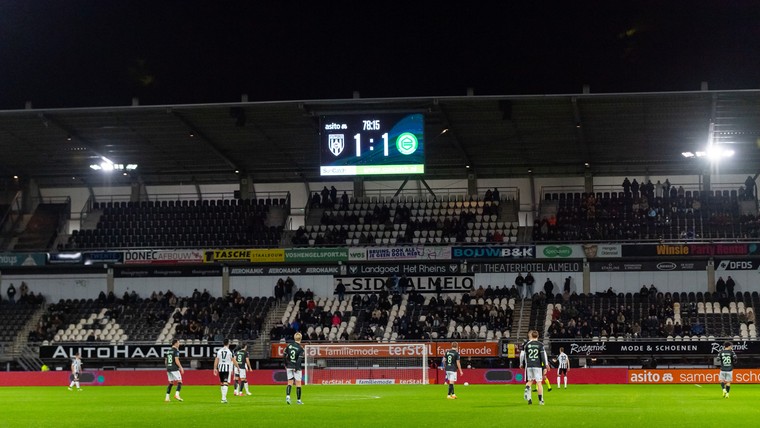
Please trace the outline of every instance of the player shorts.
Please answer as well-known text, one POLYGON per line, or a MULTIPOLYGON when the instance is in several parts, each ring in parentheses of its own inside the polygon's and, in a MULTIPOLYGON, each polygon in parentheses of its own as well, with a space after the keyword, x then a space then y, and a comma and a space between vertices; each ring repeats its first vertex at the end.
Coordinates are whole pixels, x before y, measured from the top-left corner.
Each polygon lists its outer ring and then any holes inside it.
POLYGON ((286 368, 287 379, 289 380, 294 379, 297 381, 301 381, 302 379, 302 370, 298 369, 286 368))
POLYGON ((722 382, 732 382, 732 371, 720 371, 719 376, 719 381, 722 382))
POLYGON ((566 376, 568 371, 568 369, 566 368, 562 368, 558 369, 558 375, 561 376, 566 376))
POLYGON ((175 371, 168 371, 167 373, 168 381, 171 382, 182 382, 182 378, 181 374, 179 370, 175 371))
POLYGON ((240 379, 243 380, 247 379, 247 370, 243 369, 237 369, 236 367, 235 372, 235 376, 240 379))
POLYGON ((529 367, 527 368, 526 369, 526 375, 527 381, 535 381, 539 383, 543 381, 543 369, 539 367, 529 367))
POLYGON ((232 372, 227 371, 225 372, 219 372, 219 375, 220 383, 229 383, 231 380, 232 376, 232 372))
POLYGON ((448 382, 453 383, 457 381, 458 379, 457 374, 459 373, 456 371, 446 371, 446 378, 448 382))
POLYGON ((79 381, 80 373, 76 372, 78 373, 73 373, 72 378, 72 380, 77 381, 79 381))

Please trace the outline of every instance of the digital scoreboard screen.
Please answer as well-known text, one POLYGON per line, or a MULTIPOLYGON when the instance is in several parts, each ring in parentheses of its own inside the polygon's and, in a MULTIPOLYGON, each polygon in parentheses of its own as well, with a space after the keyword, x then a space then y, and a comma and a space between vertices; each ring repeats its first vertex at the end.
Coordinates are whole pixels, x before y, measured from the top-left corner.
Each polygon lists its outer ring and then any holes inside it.
POLYGON ((420 113, 371 113, 365 114, 327 115, 320 117, 320 176, 393 175, 423 174, 425 169, 424 142, 424 115, 420 113))

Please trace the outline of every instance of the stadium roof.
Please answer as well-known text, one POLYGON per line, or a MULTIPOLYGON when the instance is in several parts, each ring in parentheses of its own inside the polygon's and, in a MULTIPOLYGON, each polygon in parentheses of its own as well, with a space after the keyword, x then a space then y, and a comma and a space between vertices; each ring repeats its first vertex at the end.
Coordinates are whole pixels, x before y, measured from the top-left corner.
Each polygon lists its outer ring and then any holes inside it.
MULTIPOLYGON (((684 159, 682 152, 704 150, 709 141, 735 150, 736 156, 720 165, 720 173, 755 174, 760 164, 760 90, 612 94, 579 94, 512 96, 479 96, 250 102, 215 104, 12 110, 0 111, 0 175, 35 178, 41 186, 63 186, 104 183, 102 171, 91 170, 90 165, 105 157, 116 163, 139 165, 136 171, 145 184, 205 183, 236 182, 239 174, 250 174, 255 182, 319 181, 318 118, 320 114, 377 111, 389 112, 424 111, 427 154, 425 179, 462 178, 471 170, 479 177, 505 177, 526 176, 530 168, 535 176, 583 175, 587 170, 596 175, 658 175, 699 174, 709 171, 703 159, 684 159)), ((133 178, 115 173, 113 183, 126 183, 133 178)))

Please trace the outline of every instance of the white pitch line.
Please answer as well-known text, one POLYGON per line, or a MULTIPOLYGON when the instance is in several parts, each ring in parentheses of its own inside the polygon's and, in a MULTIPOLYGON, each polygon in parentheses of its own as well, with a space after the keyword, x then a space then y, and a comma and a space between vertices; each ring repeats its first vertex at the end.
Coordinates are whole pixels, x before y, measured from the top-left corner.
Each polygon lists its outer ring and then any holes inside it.
POLYGON ((694 384, 694 386, 697 386, 695 387, 701 388, 701 385, 697 384, 694 384))

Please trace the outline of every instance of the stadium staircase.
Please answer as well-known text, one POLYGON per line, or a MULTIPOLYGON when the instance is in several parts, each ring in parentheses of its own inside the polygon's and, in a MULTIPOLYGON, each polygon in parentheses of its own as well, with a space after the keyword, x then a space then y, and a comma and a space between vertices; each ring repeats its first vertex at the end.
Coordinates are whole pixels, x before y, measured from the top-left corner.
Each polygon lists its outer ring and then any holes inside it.
POLYGON ((515 340, 519 341, 527 338, 527 334, 530 329, 530 322, 532 310, 532 301, 528 298, 523 300, 518 300, 516 304, 520 309, 515 311, 517 315, 513 321, 513 330, 514 334, 512 336, 515 340))
POLYGON ((70 215, 70 200, 65 203, 40 203, 37 207, 23 230, 19 235, 16 243, 14 247, 15 251, 46 250, 52 246, 59 234, 65 221, 70 215))
POLYGON ((261 359, 270 358, 270 337, 269 333, 275 325, 280 324, 284 315, 288 305, 278 301, 269 311, 262 327, 260 337, 254 342, 251 353, 251 358, 261 359))
POLYGON ((47 310, 47 304, 43 303, 35 312, 22 329, 18 333, 15 340, 12 345, 8 356, 16 362, 24 371, 39 371, 44 363, 39 358, 38 348, 35 346, 30 346, 28 342, 29 333, 36 327, 47 310))

